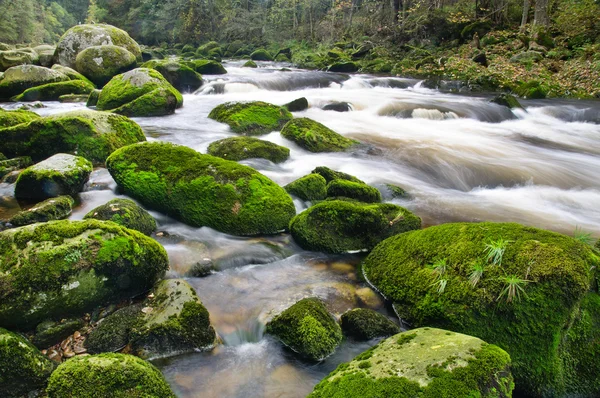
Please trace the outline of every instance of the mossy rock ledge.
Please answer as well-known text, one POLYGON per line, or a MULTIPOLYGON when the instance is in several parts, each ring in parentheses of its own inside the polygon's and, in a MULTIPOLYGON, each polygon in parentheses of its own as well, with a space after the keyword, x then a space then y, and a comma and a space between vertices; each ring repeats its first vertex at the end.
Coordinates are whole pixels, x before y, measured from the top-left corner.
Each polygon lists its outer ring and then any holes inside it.
POLYGON ((338 152, 347 150, 360 142, 347 138, 337 133, 318 122, 307 118, 298 118, 290 121, 282 128, 281 133, 282 136, 294 142, 303 148, 311 152, 338 152))
POLYGON ((180 62, 173 60, 152 60, 142 64, 141 67, 153 69, 161 73, 166 80, 174 87, 181 92, 192 92, 198 89, 203 83, 202 75, 196 71, 186 62, 180 62))
POLYGON ((52 375, 49 380, 47 392, 49 398, 64 398, 68 397, 87 398, 132 398, 145 397, 176 398, 174 394, 159 370, 150 363, 131 355, 107 353, 96 355, 75 357, 61 364, 52 375))
POLYGON ((84 185, 87 181, 93 169, 92 163, 85 158, 68 154, 57 154, 41 162, 29 167, 20 173, 16 181, 15 190, 15 197, 19 199, 42 199, 51 198, 63 195, 75 196, 82 190, 84 185))
POLYGON ((356 357, 350 362, 341 364, 315 387, 309 398, 344 397, 362 396, 367 397, 406 398, 471 397, 492 398, 511 398, 514 384, 510 369, 511 361, 510 357, 504 350, 474 337, 439 329, 425 327, 394 335, 356 357))
POLYGON ((290 224, 290 231, 295 241, 304 249, 329 253, 340 253, 370 250, 383 240, 391 236, 421 228, 421 219, 406 209, 393 204, 371 204, 359 202, 336 200, 328 200, 315 205, 294 217, 290 224))
POLYGON ((97 112, 90 110, 78 110, 41 118, 37 118, 28 123, 24 123, 8 128, 0 129, 0 151, 9 157, 29 156, 35 161, 43 160, 57 153, 65 153, 76 154, 85 158, 96 164, 103 164, 110 153, 120 147, 146 140, 143 131, 137 123, 126 117, 105 112, 97 112))
POLYGON ((160 116, 172 114, 183 105, 183 97, 158 71, 146 68, 138 68, 114 77, 103 87, 98 99, 97 109, 109 111, 131 117, 160 116))
POLYGON ((30 88, 50 83, 64 82, 70 80, 68 76, 58 71, 40 66, 28 65, 21 65, 8 68, 0 81, 0 101, 6 101, 30 88))
POLYGON ((400 332, 400 327, 385 316, 371 309, 363 308, 355 308, 344 313, 341 317, 341 327, 345 335, 350 336, 357 340, 369 340, 378 337, 385 337, 396 334, 400 332))
POLYGON ((288 148, 266 141, 251 137, 233 137, 224 139, 211 143, 208 148, 208 154, 229 160, 236 161, 253 158, 263 158, 271 161, 274 163, 280 163, 286 161, 289 157, 290 152, 288 148))
POLYGON ((126 193, 146 206, 170 215, 193 226, 207 226, 223 232, 238 235, 274 234, 286 229, 290 220, 296 213, 291 197, 278 185, 252 168, 208 155, 203 155, 189 148, 166 143, 153 142, 128 146, 114 152, 107 160, 107 168, 117 183, 126 193))
POLYGON ((272 319, 266 326, 266 332, 276 337, 289 348, 309 360, 320 361, 333 353, 342 340, 342 333, 340 327, 327 310, 323 302, 316 298, 306 298, 299 301, 272 319))
POLYGON ((163 275, 168 267, 168 260, 165 250, 154 240, 136 231, 120 227, 115 223, 95 220, 75 221, 61 220, 15 228, 0 233, 0 286, 4 286, 0 293, 0 327, 24 329, 31 329, 43 320, 50 319, 59 320, 69 315, 79 316, 97 306, 135 296, 150 289, 163 275))
POLYGON ((96 207, 85 215, 84 219, 94 219, 110 221, 114 222, 124 227, 136 230, 150 236, 156 230, 157 226, 155 219, 144 209, 132 200, 118 198, 110 201, 103 205, 96 207))
POLYGON ((506 350, 512 357, 512 369, 518 394, 534 397, 557 396, 598 396, 600 392, 600 363, 597 359, 600 354, 600 296, 597 291, 597 270, 600 265, 599 256, 590 247, 572 238, 556 233, 511 223, 457 223, 436 226, 391 237, 375 247, 363 264, 364 275, 394 306, 399 316, 416 326, 431 325, 479 337, 506 350), (495 247, 496 256, 501 251, 501 259, 489 261, 485 253, 495 247), (472 276, 477 268, 484 269, 477 279, 472 276))
POLYGON ((282 107, 260 101, 254 101, 252 102, 228 102, 215 107, 209 114, 209 118, 224 123, 228 124, 234 133, 249 135, 263 135, 278 130, 293 117, 291 113, 282 107))
POLYGON ((24 123, 27 123, 40 118, 39 115, 33 112, 25 110, 17 110, 9 111, 0 109, 0 129, 17 125, 24 123))
POLYGON ((0 327, 0 396, 10 398, 19 398, 23 396, 27 396, 28 393, 43 389, 46 386, 47 380, 54 369, 55 365, 25 338, 18 334, 14 333, 0 327))
POLYGON ((108 82, 116 75, 135 68, 137 63, 136 56, 123 47, 113 45, 89 46, 79 53, 76 58, 76 70, 81 73, 93 82, 100 87, 104 85, 108 82))
POLYGON ((23 226, 41 222, 45 222, 67 218, 72 213, 72 207, 75 203, 72 197, 66 195, 45 200, 26 210, 21 211, 12 217, 8 222, 14 226, 23 226))

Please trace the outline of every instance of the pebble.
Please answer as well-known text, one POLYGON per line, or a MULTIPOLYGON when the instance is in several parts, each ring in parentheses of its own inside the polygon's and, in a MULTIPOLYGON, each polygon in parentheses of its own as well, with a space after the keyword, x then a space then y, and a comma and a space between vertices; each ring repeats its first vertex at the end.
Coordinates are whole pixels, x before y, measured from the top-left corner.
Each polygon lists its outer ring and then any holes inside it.
POLYGON ((80 338, 81 336, 81 335, 80 331, 75 331, 73 335, 73 338, 76 339, 80 338))

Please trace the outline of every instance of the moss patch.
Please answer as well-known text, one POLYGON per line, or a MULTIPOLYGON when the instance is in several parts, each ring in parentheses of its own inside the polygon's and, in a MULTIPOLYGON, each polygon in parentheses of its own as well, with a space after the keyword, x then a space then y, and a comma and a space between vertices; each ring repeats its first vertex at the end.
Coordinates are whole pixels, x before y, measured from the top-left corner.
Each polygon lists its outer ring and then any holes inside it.
POLYGON ((97 46, 91 46, 84 49, 76 56, 76 69, 100 87, 109 82, 113 76, 135 68, 137 61, 135 55, 123 47, 112 45, 101 45, 97 46))
POLYGON ((345 312, 341 318, 341 328, 345 334, 359 340, 369 340, 376 337, 388 336, 396 334, 400 332, 399 326, 383 315, 371 309, 358 308, 345 312))
POLYGON ((105 204, 97 207, 92 210, 85 215, 84 219, 91 218, 101 220, 112 221, 122 226, 136 230, 150 236, 156 229, 156 221, 149 213, 138 205, 133 201, 128 199, 113 199, 105 204))
POLYGON ((54 83, 64 81, 68 81, 69 77, 58 71, 38 66, 30 65, 15 66, 7 70, 0 81, 0 101, 6 101, 28 89, 34 87, 50 83, 54 83))
POLYGON ((208 148, 208 154, 229 160, 238 161, 251 158, 262 158, 267 159, 275 163, 279 163, 283 162, 289 158, 289 149, 270 142, 251 137, 234 137, 224 139, 211 143, 208 148))
POLYGON ((381 193, 375 188, 363 183, 358 183, 342 179, 337 179, 330 182, 327 186, 327 196, 332 198, 343 197, 353 199, 367 203, 374 203, 381 202, 381 193))
POLYGON ((9 220, 10 223, 15 226, 23 226, 40 222, 45 222, 67 218, 71 213, 74 200, 69 196, 61 196, 59 197, 51 198, 37 204, 31 208, 18 213, 9 220))
POLYGON ((153 69, 161 73, 166 80, 174 87, 181 92, 192 92, 198 89, 203 84, 203 80, 201 75, 185 62, 180 62, 173 60, 152 60, 143 64, 141 67, 153 69))
POLYGON ((112 314, 103 319, 95 329, 94 328, 85 341, 85 346, 88 351, 93 354, 108 352, 115 352, 124 348, 130 342, 132 329, 139 323, 142 317, 143 304, 136 304, 118 310, 112 314))
POLYGON ((230 102, 219 105, 210 112, 209 117, 217 121, 228 124, 234 132, 241 134, 252 135, 262 135, 279 129, 288 121, 292 119, 291 113, 282 107, 255 100, 254 102, 230 102))
POLYGON ((213 60, 201 59, 203 60, 199 60, 187 61, 186 64, 195 71, 200 74, 213 75, 217 75, 226 74, 227 72, 221 63, 213 60))
POLYGON ((318 174, 313 173, 302 177, 290 183, 284 187, 287 192, 305 201, 317 201, 324 200, 327 196, 327 186, 325 178, 318 174))
POLYGON ((290 121, 282 128, 281 133, 282 136, 294 142, 305 149, 311 152, 335 152, 344 151, 359 143, 357 141, 346 138, 323 125, 322 124, 307 118, 299 118, 290 121))
POLYGON ((17 125, 24 123, 27 123, 40 117, 36 113, 25 110, 21 110, 7 111, 0 108, 0 129, 17 125))
POLYGON ((32 102, 33 101, 57 101, 61 96, 69 94, 88 94, 94 90, 94 86, 91 84, 81 80, 73 80, 71 81, 67 81, 47 84, 30 88, 26 90, 21 94, 13 98, 13 100, 18 101, 32 102))

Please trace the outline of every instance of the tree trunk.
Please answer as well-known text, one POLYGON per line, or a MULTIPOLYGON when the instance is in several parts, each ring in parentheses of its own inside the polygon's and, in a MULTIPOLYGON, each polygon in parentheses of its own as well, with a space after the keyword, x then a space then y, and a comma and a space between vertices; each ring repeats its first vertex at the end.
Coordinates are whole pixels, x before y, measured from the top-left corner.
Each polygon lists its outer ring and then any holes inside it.
POLYGON ((530 0, 524 0, 522 18, 520 27, 521 31, 523 31, 526 24, 527 24, 528 20, 528 15, 530 10, 531 4, 530 0))
POLYGON ((548 0, 535 0, 534 21, 534 25, 546 27, 549 25, 548 8, 548 0))

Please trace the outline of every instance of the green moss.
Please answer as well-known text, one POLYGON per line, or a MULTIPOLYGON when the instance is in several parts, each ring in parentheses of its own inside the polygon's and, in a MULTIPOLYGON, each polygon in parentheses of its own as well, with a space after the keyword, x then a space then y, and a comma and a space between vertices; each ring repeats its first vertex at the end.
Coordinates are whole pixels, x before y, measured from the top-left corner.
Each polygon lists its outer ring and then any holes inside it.
POLYGON ((302 177, 290 183, 284 187, 287 192, 305 201, 317 201, 324 200, 327 196, 327 186, 325 178, 318 174, 313 173, 302 177))
POLYGON ((289 149, 271 142, 258 139, 251 137, 233 137, 224 139, 211 143, 208 148, 208 154, 229 160, 238 161, 251 158, 262 158, 267 159, 275 163, 279 163, 283 162, 289 158, 289 149))
POLYGON ((49 398, 77 397, 82 398, 136 398, 147 397, 176 398, 174 394, 158 369, 151 364, 139 358, 130 355, 120 354, 101 354, 87 357, 75 357, 61 364, 51 376, 48 384, 47 393, 49 398))
POLYGON ((86 104, 87 107, 91 107, 96 106, 98 101, 101 90, 96 89, 91 91, 88 97, 86 104))
POLYGON ((308 109, 309 105, 307 100, 304 96, 300 98, 296 99, 284 105, 283 105, 288 111, 293 112, 297 112, 302 111, 308 109))
POLYGON ((326 182, 329 183, 335 180, 340 179, 362 184, 366 184, 363 181, 351 175, 341 172, 332 170, 332 169, 322 166, 316 168, 311 172, 314 174, 318 174, 325 178, 326 182))
POLYGON ((88 351, 93 354, 118 351, 127 345, 131 338, 132 329, 142 320, 142 309, 143 307, 140 303, 117 310, 102 320, 95 329, 93 329, 85 341, 85 346, 88 351))
POLYGON ((221 63, 213 60, 208 60, 204 59, 200 60, 187 61, 186 64, 195 71, 200 74, 211 75, 217 75, 226 74, 227 72, 221 63))
POLYGON ((57 101, 62 96, 68 94, 88 94, 94 90, 94 86, 84 81, 78 80, 71 80, 73 81, 68 81, 46 84, 27 89, 21 94, 13 98, 14 101, 23 101, 27 102, 38 101, 57 101))
POLYGON ((174 113, 175 109, 180 108, 183 104, 183 97, 159 72, 152 69, 138 68, 115 77, 101 90, 97 105, 98 110, 107 110, 127 116, 160 116, 174 113))
POLYGON ((141 67, 153 69, 161 73, 164 78, 174 87, 181 92, 192 92, 199 88, 204 83, 201 75, 185 62, 178 62, 174 60, 152 60, 143 64, 141 67))
POLYGON ((534 81, 529 81, 518 85, 515 89, 515 93, 522 97, 529 99, 542 99, 547 97, 548 89, 538 81, 532 80, 534 81))
POLYGON ((40 222, 44 222, 63 219, 68 217, 71 213, 74 200, 69 196, 61 196, 54 198, 48 199, 27 210, 21 211, 11 218, 9 221, 13 226, 22 226, 40 222))
POLYGON ((281 135, 286 138, 293 141, 300 146, 311 152, 337 152, 346 150, 358 143, 358 141, 346 138, 323 125, 322 124, 307 118, 298 118, 290 121, 282 128, 281 135))
POLYGON ((266 331, 280 339, 285 345, 306 358, 317 361, 323 360, 333 352, 342 339, 341 329, 328 312, 323 302, 315 298, 306 298, 298 302, 271 320, 267 325, 266 331))
POLYGON ((290 224, 290 231, 295 241, 304 249, 332 253, 341 253, 360 250, 369 250, 386 238, 404 232, 420 228, 421 220, 411 212, 399 206, 391 204, 371 204, 333 200, 320 203, 310 208, 293 218, 290 224))
POLYGON ((385 188, 386 188, 389 194, 392 199, 401 198, 409 198, 410 196, 403 188, 392 184, 385 184, 385 188))
POLYGON ((383 315, 371 309, 358 308, 345 312, 341 318, 341 328, 345 334, 359 340, 369 340, 376 337, 388 336, 396 334, 400 332, 399 326, 383 315))
POLYGON ((80 80, 90 84, 93 85, 93 83, 86 77, 72 68, 68 67, 59 64, 56 64, 52 65, 51 69, 59 72, 65 75, 71 80, 80 80))
POLYGON ((125 117, 104 112, 84 111, 74 111, 67 113, 36 119, 27 124, 21 124, 10 128, 0 129, 0 151, 10 157, 29 156, 35 161, 43 160, 57 153, 75 153, 97 164, 103 164, 109 154, 119 147, 146 140, 141 127, 131 120, 125 117))
POLYGON ((0 178, 2 178, 8 174, 14 171, 19 170, 31 166, 33 163, 30 157, 19 157, 0 161, 0 178))
POLYGON ((273 59, 272 55, 268 53, 265 49, 257 49, 257 50, 253 52, 250 56, 252 60, 257 61, 273 61, 273 59))
POLYGON ((12 50, 0 51, 0 73, 12 67, 25 64, 39 64, 39 57, 37 53, 31 49, 22 49, 14 50, 10 49, 12 50))
POLYGON ((255 68, 257 68, 258 67, 256 63, 254 61, 250 60, 246 61, 242 67, 255 68))
POLYGON ((0 129, 15 126, 23 123, 27 123, 34 120, 39 118, 40 116, 33 112, 22 110, 7 111, 0 108, 0 129))
POLYGON ((133 145, 115 152, 107 161, 107 166, 114 179, 127 193, 147 206, 166 213, 191 225, 198 226, 208 226, 223 232, 239 235, 272 234, 285 229, 295 212, 292 200, 284 190, 266 177, 249 167, 208 155, 202 155, 189 148, 165 143, 148 143, 140 145, 133 145))
POLYGON ((6 71, 0 81, 0 101, 6 101, 30 88, 50 83, 54 83, 64 81, 68 81, 69 77, 55 70, 33 65, 21 65, 10 68, 6 71))
POLYGON ((114 223, 95 220, 73 222, 64 220, 32 225, 8 230, 0 233, 0 318, 0 326, 24 328, 31 327, 48 318, 58 320, 67 315, 80 315, 98 305, 116 301, 141 293, 150 288, 164 273, 168 266, 168 259, 165 251, 157 242, 136 231, 123 228, 114 223))
POLYGON ((114 45, 100 45, 88 47, 79 52, 76 58, 76 69, 100 87, 109 82, 113 76, 135 68, 137 62, 136 56, 126 49, 126 48, 114 45))
POLYGON ((507 350, 513 358, 513 372, 519 391, 530 396, 559 395, 578 392, 569 388, 574 385, 592 386, 598 383, 597 378, 588 379, 577 373, 582 366, 593 368, 593 364, 580 364, 575 368, 565 360, 566 340, 582 300, 591 289, 595 293, 595 276, 592 272, 600 263, 598 256, 586 245, 566 236, 516 224, 477 223, 473 224, 459 223, 442 225, 392 237, 378 245, 364 262, 363 269, 368 280, 384 295, 391 300, 400 316, 415 325, 429 325, 442 327, 482 338, 507 350), (486 244, 499 239, 508 240, 501 266, 487 265, 478 284, 474 287, 468 282, 473 262, 482 261, 486 244), (502 278, 510 274, 528 280, 520 300, 497 300, 506 286, 502 278), (442 258, 447 260, 444 275, 447 285, 440 295, 432 285, 436 277, 429 265, 442 258))
POLYGON ((209 117, 219 122, 226 123, 230 126, 233 131, 240 134, 253 135, 259 135, 266 134, 279 129, 288 121, 292 119, 292 115, 285 108, 260 101, 252 102, 227 102, 216 107, 210 112, 209 117))
POLYGON ((80 319, 64 319, 56 323, 52 321, 43 322, 37 326, 35 335, 32 340, 33 344, 37 347, 41 349, 47 348, 61 342, 66 338, 84 326, 84 322, 80 319))
POLYGON ((54 364, 43 355, 30 343, 23 337, 0 327, 0 395, 9 398, 26 396, 29 392, 41 389, 46 385, 47 380, 54 368, 54 364))
POLYGON ((504 93, 501 94, 493 98, 490 102, 495 103, 499 105, 505 106, 511 109, 523 109, 522 105, 518 102, 517 98, 512 95, 504 93))
POLYGON ((291 62, 289 58, 284 54, 279 54, 275 57, 275 61, 278 62, 291 62))
POLYGON ((209 55, 210 51, 218 49, 219 50, 220 50, 220 46, 218 42, 214 41, 209 41, 211 42, 206 43, 198 48, 195 53, 199 56, 205 56, 209 55))
POLYGON ((112 221, 122 226, 136 230, 150 236, 156 229, 156 221, 149 213, 138 205, 133 201, 128 199, 113 199, 105 204, 97 207, 92 210, 85 215, 84 219, 91 218, 101 220, 112 221))
POLYGON ((341 179, 337 179, 330 182, 327 186, 327 196, 333 198, 342 197, 354 199, 366 203, 374 203, 381 202, 381 193, 377 189, 365 184, 341 179))

